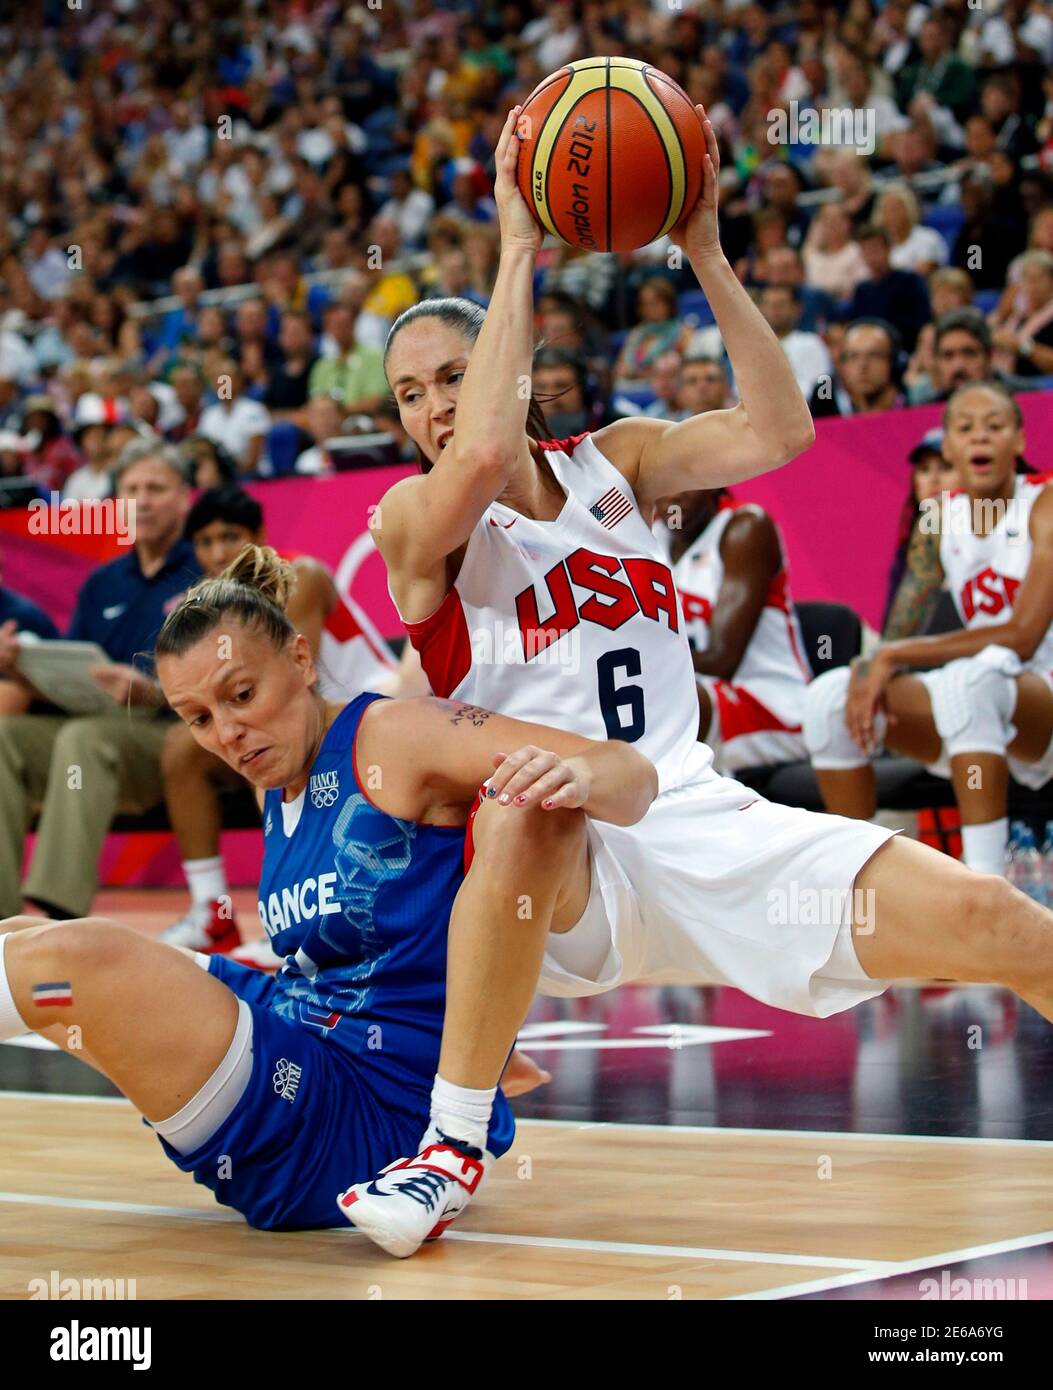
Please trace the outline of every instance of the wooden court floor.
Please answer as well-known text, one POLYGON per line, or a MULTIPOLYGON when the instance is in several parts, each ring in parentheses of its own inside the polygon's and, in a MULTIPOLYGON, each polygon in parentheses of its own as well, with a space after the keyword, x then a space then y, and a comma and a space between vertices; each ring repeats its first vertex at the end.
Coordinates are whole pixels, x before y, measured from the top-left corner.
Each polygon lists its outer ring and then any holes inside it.
POLYGON ((514 1146, 457 1228, 410 1261, 393 1261, 348 1228, 318 1233, 256 1233, 166 1161, 152 1135, 122 1100, 0 1092, 0 1299, 28 1299, 30 1282, 58 1269, 60 1278, 134 1280, 137 1299, 681 1299, 778 1298, 904 1274, 975 1255, 1023 1249, 1053 1240, 1053 1142, 934 1138, 539 1121, 521 1123, 514 1146))

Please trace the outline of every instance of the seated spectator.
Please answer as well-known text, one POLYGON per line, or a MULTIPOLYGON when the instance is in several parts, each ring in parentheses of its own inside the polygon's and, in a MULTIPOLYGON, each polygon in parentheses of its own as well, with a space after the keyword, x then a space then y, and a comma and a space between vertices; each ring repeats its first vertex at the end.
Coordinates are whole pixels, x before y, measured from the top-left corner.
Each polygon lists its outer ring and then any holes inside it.
POLYGON ((380 208, 379 215, 394 221, 398 226, 402 244, 409 250, 416 250, 423 246, 428 223, 435 209, 435 202, 431 195, 423 189, 414 187, 412 177, 408 168, 399 168, 391 174, 390 197, 380 208))
POLYGON ((194 435, 183 441, 179 454, 185 463, 190 487, 200 491, 208 491, 229 483, 235 482, 238 476, 237 464, 227 449, 221 444, 202 435, 194 435))
POLYGON ((912 270, 924 276, 948 262, 948 249, 945 240, 935 230, 919 225, 918 201, 907 184, 894 184, 884 190, 877 199, 874 222, 888 231, 891 241, 889 260, 894 269, 912 270))
POLYGON ((24 459, 29 447, 24 438, 15 430, 0 428, 0 482, 9 479, 25 479, 23 468, 24 459))
POLYGON ((240 366, 230 358, 219 363, 218 400, 203 411, 200 420, 200 433, 223 445, 235 460, 241 473, 252 473, 259 465, 265 440, 271 424, 270 414, 263 404, 248 397, 244 392, 244 379, 240 366))
POLYGON ((433 278, 424 285, 421 298, 461 297, 470 299, 486 308, 486 302, 471 289, 469 261, 465 249, 458 247, 444 250, 438 259, 433 278))
POLYGON ((951 264, 968 270, 977 289, 1001 289, 1005 282, 1012 259, 1023 249, 1026 237, 1026 224, 996 198, 996 191, 992 178, 975 171, 961 182, 961 202, 965 219, 956 239, 951 255, 951 264))
POLYGON ((1034 131, 1022 112, 1020 86, 1016 76, 1013 72, 994 73, 983 81, 980 97, 980 110, 991 122, 995 129, 997 147, 1017 162, 1025 156, 1034 152, 1037 143, 1034 131))
POLYGON ((893 560, 890 568, 888 588, 882 627, 884 634, 891 608, 905 571, 907 553, 921 513, 922 503, 950 492, 959 486, 959 476, 956 467, 942 456, 943 429, 937 427, 928 431, 910 453, 908 459, 912 470, 910 488, 901 511, 893 560))
POLYGON ((655 360, 664 352, 681 347, 687 335, 685 323, 679 318, 676 290, 667 279, 655 275, 641 285, 637 298, 638 323, 628 332, 613 373, 617 382, 644 384, 655 360))
POLYGON ((492 225, 478 224, 466 230, 463 241, 464 251, 468 261, 468 274, 471 297, 484 306, 488 305, 495 283, 499 259, 499 230, 492 225))
POLYGON ((371 222, 366 235, 365 245, 360 244, 358 255, 360 266, 369 275, 371 282, 363 307, 366 312, 378 315, 390 325, 403 311, 418 301, 418 289, 410 275, 403 269, 395 269, 401 254, 401 244, 398 224, 392 219, 378 216, 371 222))
POLYGON ((832 363, 828 349, 819 334, 802 332, 797 326, 800 314, 799 293, 795 287, 784 285, 775 285, 762 289, 758 304, 762 314, 777 337, 792 367, 799 386, 806 399, 810 397, 820 378, 832 374, 832 363))
POLYGON ((328 396, 338 401, 346 414, 368 414, 389 394, 383 367, 382 349, 359 342, 355 336, 356 321, 352 309, 341 301, 327 306, 324 316, 323 356, 314 363, 308 382, 309 397, 328 396))
MULTIPOLYGON (((198 271, 193 266, 185 266, 176 271, 172 279, 172 292, 180 301, 179 306, 166 312, 155 338, 156 353, 161 356, 167 356, 178 352, 185 343, 193 341, 196 335, 196 322, 199 310, 199 299, 205 288, 204 282, 198 271)), ((159 360, 156 354, 153 361, 159 360)))
POLYGON ((942 11, 933 10, 923 22, 917 37, 918 59, 906 61, 898 73, 896 83, 896 98, 901 110, 907 110, 913 97, 920 92, 929 94, 937 107, 946 108, 959 123, 966 119, 975 101, 977 85, 975 71, 954 54, 950 17, 942 11))
POLYGON ((975 381, 997 380, 1008 390, 1030 389, 1027 378, 1008 374, 993 366, 991 329, 979 310, 971 307, 945 313, 935 322, 931 370, 928 376, 917 374, 909 391, 909 403, 916 404, 947 400, 959 386, 975 381))
POLYGON ((301 412, 309 399, 309 383, 316 360, 313 347, 313 336, 309 316, 303 311, 286 311, 282 316, 279 335, 280 361, 271 372, 268 385, 263 397, 263 403, 269 410, 272 421, 291 420, 300 424, 301 412))
POLYGON ((581 356, 562 348, 541 348, 534 356, 532 379, 534 394, 540 404, 551 439, 564 439, 596 428, 606 422, 601 404, 592 398, 588 383, 586 366, 581 356))
POLYGON ((839 355, 837 380, 821 379, 810 399, 810 407, 815 417, 873 414, 900 407, 905 403, 897 383, 898 336, 891 324, 880 320, 856 320, 846 326, 839 355))
POLYGON ((680 494, 657 502, 655 536, 668 551, 691 645, 700 708, 699 739, 713 747, 716 767, 729 774, 746 767, 796 761, 806 756, 801 729, 805 690, 812 676, 803 656, 804 644, 790 590, 788 569, 779 532, 770 515, 755 504, 735 505, 724 488, 680 494))
POLYGON ((31 395, 23 403, 22 433, 29 446, 23 465, 23 472, 45 491, 60 491, 67 479, 82 463, 82 458, 74 444, 63 430, 54 399, 44 395, 31 395))
POLYGON ((17 658, 19 633, 30 633, 44 640, 59 638, 59 631, 49 616, 34 601, 2 585, 2 562, 0 562, 0 717, 25 713, 33 703, 34 696, 31 688, 15 673, 14 664, 17 658))
POLYGON ((931 316, 926 282, 915 271, 895 269, 890 265, 891 237, 887 230, 875 224, 869 224, 855 233, 870 272, 868 278, 856 287, 848 308, 847 318, 883 318, 895 327, 906 350, 912 352, 921 329, 931 316))
POLYGON ((334 398, 322 395, 313 397, 304 411, 304 430, 313 442, 297 454, 294 472, 313 475, 332 472, 332 464, 324 442, 343 434, 344 410, 334 398))
POLYGON ((731 405, 728 378, 722 363, 713 357, 690 354, 685 355, 681 364, 679 403, 685 418, 712 410, 727 408, 731 405))
POLYGON ((809 287, 823 291, 836 300, 847 300, 860 283, 868 277, 868 269, 859 244, 852 236, 852 220, 846 206, 841 201, 823 204, 813 219, 802 249, 802 256, 806 283, 809 287))
POLYGON ((649 376, 649 384, 655 399, 643 409, 642 414, 648 417, 677 421, 687 418, 688 412, 682 408, 679 401, 681 381, 681 358, 678 352, 670 351, 660 355, 653 364, 649 376))
POLYGON ((112 427, 121 422, 123 417, 115 402, 95 393, 87 393, 78 399, 74 419, 73 434, 85 463, 70 475, 62 490, 63 497, 78 501, 94 499, 101 500, 111 495, 113 482, 111 472, 112 453, 110 435, 112 427))
POLYGON ((98 860, 109 825, 117 811, 143 813, 163 799, 160 758, 168 721, 159 715, 159 690, 143 666, 168 609, 200 575, 192 547, 181 536, 189 495, 177 454, 168 445, 143 443, 128 448, 118 469, 117 494, 135 503, 135 542, 126 555, 93 571, 80 590, 67 638, 98 643, 114 663, 94 669, 94 679, 113 702, 112 712, 90 717, 26 714, 0 719, 0 914, 6 917, 22 912, 21 867, 25 834, 32 808, 40 807, 36 847, 23 895, 50 918, 76 918, 88 915, 97 886, 98 860), (81 777, 74 785, 69 770, 78 768, 81 777))
POLYGON ((1043 250, 1030 250, 1020 256, 1020 286, 1011 310, 992 334, 994 350, 992 358, 996 370, 1015 374, 1025 378, 1053 374, 1053 255, 1043 250))
POLYGON ((163 432, 170 443, 179 443, 198 432, 203 407, 204 385, 200 372, 194 364, 184 363, 173 368, 169 376, 169 383, 181 416, 163 432))
POLYGON ((400 411, 396 402, 389 398, 381 403, 372 414, 372 428, 375 432, 389 434, 398 447, 399 461, 405 463, 415 463, 418 459, 417 449, 402 423, 400 411))
POLYGON ((786 229, 785 240, 791 247, 800 248, 803 244, 810 221, 810 214, 798 204, 803 187, 803 178, 796 166, 787 162, 771 162, 763 169, 762 184, 764 206, 773 210, 782 217, 786 229))
POLYGON ((825 291, 806 284, 802 262, 801 253, 789 246, 778 246, 767 251, 758 269, 758 281, 763 286, 788 285, 795 289, 800 307, 799 328, 805 332, 822 332, 830 319, 835 316, 835 302, 825 291))

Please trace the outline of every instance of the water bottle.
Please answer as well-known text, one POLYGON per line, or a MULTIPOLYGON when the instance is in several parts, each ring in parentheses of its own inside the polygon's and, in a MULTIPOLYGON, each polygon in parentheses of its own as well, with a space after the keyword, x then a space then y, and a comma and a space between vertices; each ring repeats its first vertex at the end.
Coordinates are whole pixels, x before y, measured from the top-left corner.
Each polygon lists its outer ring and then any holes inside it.
POLYGON ((1027 831, 1026 824, 1018 819, 1010 823, 1009 838, 1006 851, 1006 863, 1005 876, 1012 886, 1026 892, 1024 881, 1026 866, 1021 854, 1022 840, 1027 831))
POLYGON ((1045 900, 1047 906, 1053 906, 1053 820, 1046 821, 1044 842, 1041 851, 1045 890, 1045 900))
POLYGON ((1034 833, 1029 825, 1024 824, 1021 828, 1016 859, 1021 865, 1019 887, 1032 898, 1045 905, 1046 897, 1042 856, 1036 844, 1034 833))

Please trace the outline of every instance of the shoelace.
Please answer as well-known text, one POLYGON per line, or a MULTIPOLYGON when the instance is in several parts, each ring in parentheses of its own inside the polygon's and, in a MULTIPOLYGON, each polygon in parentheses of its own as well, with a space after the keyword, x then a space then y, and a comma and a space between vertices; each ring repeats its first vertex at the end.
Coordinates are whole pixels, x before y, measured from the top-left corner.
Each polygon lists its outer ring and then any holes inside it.
POLYGON ((399 1180, 395 1190, 400 1194, 405 1194, 425 1207, 429 1212, 435 1207, 450 1181, 447 1177, 431 1172, 420 1172, 399 1180))

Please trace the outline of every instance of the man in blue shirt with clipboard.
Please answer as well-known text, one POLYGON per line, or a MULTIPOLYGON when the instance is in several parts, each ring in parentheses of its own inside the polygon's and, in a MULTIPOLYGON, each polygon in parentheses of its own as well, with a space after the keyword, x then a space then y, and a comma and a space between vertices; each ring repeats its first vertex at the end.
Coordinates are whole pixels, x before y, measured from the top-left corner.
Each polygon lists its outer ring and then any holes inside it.
POLYGON ((91 676, 112 701, 112 711, 88 717, 30 713, 0 717, 0 916, 18 915, 24 897, 53 918, 86 916, 97 888, 99 856, 110 824, 118 812, 141 813, 163 801, 160 756, 168 721, 163 717, 157 685, 146 673, 156 636, 168 612, 200 574, 192 546, 181 538, 190 492, 178 453, 160 442, 136 441, 122 454, 117 479, 118 493, 134 505, 135 542, 121 557, 94 571, 80 589, 68 639, 99 644, 111 663, 94 669, 91 676), (40 808, 35 851, 28 878, 19 889, 24 839, 32 814, 40 808))

